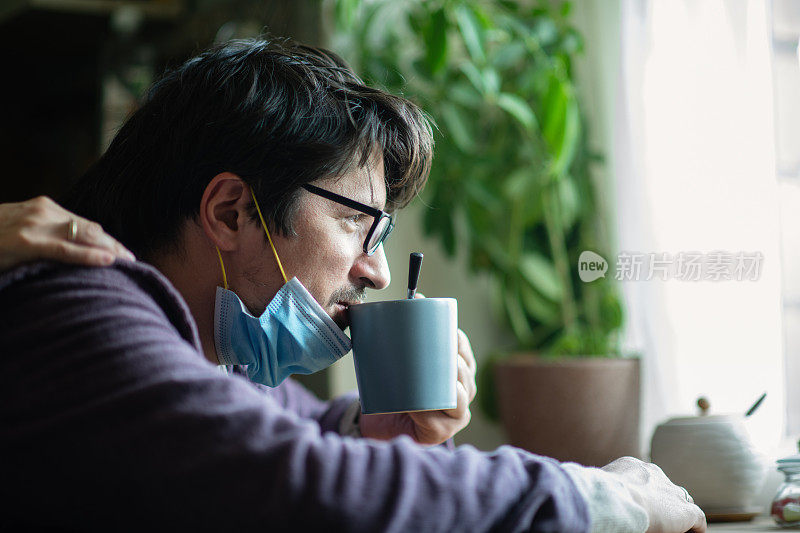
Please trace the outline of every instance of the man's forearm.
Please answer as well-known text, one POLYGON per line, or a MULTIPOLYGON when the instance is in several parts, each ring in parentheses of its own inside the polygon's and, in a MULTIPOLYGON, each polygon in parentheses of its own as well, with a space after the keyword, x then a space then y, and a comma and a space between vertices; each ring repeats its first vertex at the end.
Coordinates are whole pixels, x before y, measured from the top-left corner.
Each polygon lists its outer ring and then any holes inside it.
POLYGON ((272 388, 256 384, 252 384, 283 408, 296 414, 300 417, 313 420, 318 423, 322 432, 332 431, 342 434, 343 424, 347 427, 347 420, 352 421, 353 413, 352 404, 357 401, 358 395, 356 391, 349 392, 327 401, 323 401, 297 381, 290 378, 277 387, 272 388))
MULTIPOLYGON (((179 316, 182 306, 170 300, 167 286, 147 295, 141 288, 158 286, 141 267, 135 265, 105 269, 32 271, 28 281, 0 294, 0 336, 14 357, 1 358, 0 453, 15 460, 6 463, 0 495, 17 520, 24 517, 67 528, 155 528, 254 530, 281 523, 301 529, 428 531, 502 530, 583 531, 588 527, 585 501, 558 462, 506 447, 488 455, 465 445, 452 453, 437 447, 423 449, 404 436, 390 442, 343 438, 312 421, 319 410, 286 409, 238 376, 224 377, 202 357, 193 325, 179 316)), ((331 413, 327 403, 319 402, 323 412, 331 413)))

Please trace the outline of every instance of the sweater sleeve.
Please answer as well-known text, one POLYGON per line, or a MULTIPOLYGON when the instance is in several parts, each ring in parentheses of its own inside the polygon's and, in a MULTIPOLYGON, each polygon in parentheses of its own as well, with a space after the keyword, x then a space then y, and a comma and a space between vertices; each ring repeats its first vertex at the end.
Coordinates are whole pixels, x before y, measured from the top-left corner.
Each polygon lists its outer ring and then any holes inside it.
POLYGON ((331 431, 339 433, 342 426, 342 418, 359 398, 356 390, 326 401, 321 400, 297 381, 289 378, 276 388, 271 388, 261 385, 257 387, 285 409, 293 412, 300 417, 315 420, 319 425, 322 432, 331 431))
POLYGON ((505 446, 490 454, 463 445, 453 452, 437 448, 423 449, 404 436, 389 442, 341 437, 261 394, 240 376, 224 377, 201 356, 191 320, 175 318, 186 307, 171 300, 169 289, 132 268, 118 266, 105 269, 66 267, 39 269, 0 286, 0 455, 3 459, 0 495, 7 510, 1 520, 74 529, 204 529, 245 531, 270 529, 372 531, 585 531, 589 527, 586 502, 559 463, 505 446))

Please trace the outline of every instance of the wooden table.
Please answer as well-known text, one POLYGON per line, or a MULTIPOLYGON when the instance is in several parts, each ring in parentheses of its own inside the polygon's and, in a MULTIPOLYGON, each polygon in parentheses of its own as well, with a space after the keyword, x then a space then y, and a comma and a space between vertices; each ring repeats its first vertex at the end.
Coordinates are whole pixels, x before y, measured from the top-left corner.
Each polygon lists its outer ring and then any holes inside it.
POLYGON ((755 518, 751 521, 745 522, 712 523, 708 525, 708 533, 750 533, 771 532, 786 531, 788 532, 800 530, 800 527, 786 528, 782 528, 777 525, 771 517, 764 515, 755 518))

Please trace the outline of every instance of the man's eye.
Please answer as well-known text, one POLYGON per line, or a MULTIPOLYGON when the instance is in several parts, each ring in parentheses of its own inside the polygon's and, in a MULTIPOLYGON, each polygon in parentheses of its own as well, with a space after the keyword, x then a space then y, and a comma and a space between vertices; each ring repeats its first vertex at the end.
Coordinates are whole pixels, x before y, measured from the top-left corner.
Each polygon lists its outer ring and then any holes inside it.
POLYGON ((362 213, 358 213, 347 218, 347 220, 355 224, 359 224, 363 221, 366 216, 366 215, 362 213))

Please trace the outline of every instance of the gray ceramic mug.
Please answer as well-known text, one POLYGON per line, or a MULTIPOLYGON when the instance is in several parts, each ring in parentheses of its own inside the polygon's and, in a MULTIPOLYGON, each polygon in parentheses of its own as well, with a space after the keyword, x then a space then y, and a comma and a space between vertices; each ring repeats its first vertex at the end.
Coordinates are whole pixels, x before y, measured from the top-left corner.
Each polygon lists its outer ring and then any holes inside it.
POLYGON ((452 298, 420 298, 359 304, 349 307, 350 328, 356 374, 362 410, 365 414, 451 409, 457 406, 456 388, 457 374, 457 301, 452 298))

